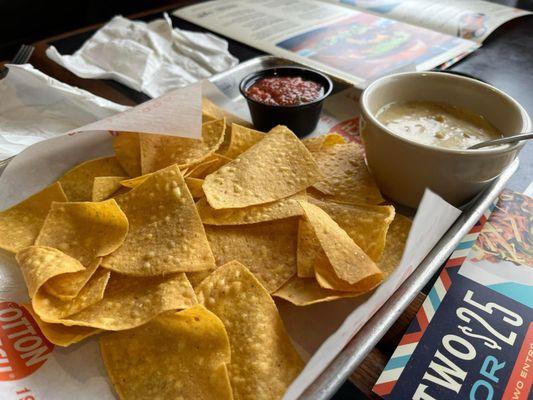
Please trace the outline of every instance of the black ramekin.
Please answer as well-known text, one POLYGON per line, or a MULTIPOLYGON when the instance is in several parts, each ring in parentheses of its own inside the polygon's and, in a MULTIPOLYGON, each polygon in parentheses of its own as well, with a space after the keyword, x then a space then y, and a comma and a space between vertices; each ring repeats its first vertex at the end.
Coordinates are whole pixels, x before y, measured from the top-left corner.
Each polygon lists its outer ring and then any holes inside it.
POLYGON ((316 127, 318 122, 324 99, 330 94, 333 88, 333 84, 329 77, 317 71, 311 69, 300 67, 279 67, 275 68, 267 69, 248 74, 241 82, 239 88, 242 95, 246 98, 254 126, 258 130, 266 132, 278 125, 285 125, 294 132, 297 136, 302 137, 312 132, 316 127), (287 77, 298 76, 306 80, 310 80, 321 84, 324 88, 324 92, 322 96, 311 102, 298 105, 285 106, 275 105, 269 105, 250 99, 245 92, 257 81, 262 78, 271 76, 287 77))

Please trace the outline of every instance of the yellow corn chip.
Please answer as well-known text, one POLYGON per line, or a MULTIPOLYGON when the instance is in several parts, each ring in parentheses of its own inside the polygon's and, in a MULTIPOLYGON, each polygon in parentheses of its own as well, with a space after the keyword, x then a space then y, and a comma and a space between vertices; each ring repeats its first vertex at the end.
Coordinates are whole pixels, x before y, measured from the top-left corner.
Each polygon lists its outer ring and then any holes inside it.
POLYGON ((182 309, 190 307, 197 303, 195 292, 183 272, 175 274, 168 274, 163 277, 148 277, 138 278, 125 276, 117 274, 112 274, 107 286, 103 299, 89 307, 58 322, 68 326, 72 325, 93 327, 108 330, 120 330, 133 328, 147 322, 156 316, 166 311, 182 309))
MULTIPOLYGON (((374 262, 360 249, 342 228, 324 211, 315 205, 305 202, 300 202, 307 218, 315 233, 329 263, 331 268, 331 275, 351 286, 354 287, 354 291, 359 287, 363 290, 368 287, 373 287, 382 281, 383 277, 381 272, 374 262)), ((336 286, 331 289, 344 290, 336 286)), ((317 273, 317 264, 315 264, 315 276, 317 273)), ((317 275, 317 280, 322 285, 317 275)))
POLYGON ((294 348, 279 315, 275 304, 268 293, 248 270, 238 262, 231 262, 219 268, 203 281, 197 289, 199 301, 220 318, 226 328, 231 346, 231 362, 229 366, 230 379, 235 399, 243 400, 266 400, 281 398, 288 387, 300 372, 303 367, 303 362, 294 348))
POLYGON ((388 277, 400 263, 404 250, 410 229, 411 229, 411 220, 404 216, 397 213, 389 228, 384 251, 378 266, 383 273, 384 277, 388 277))
POLYGON ((101 176, 127 176, 127 174, 121 166, 115 157, 107 157, 87 161, 75 167, 62 176, 59 180, 67 197, 70 202, 92 201, 92 194, 94 178, 101 176))
POLYGON ((309 202, 318 206, 328 214, 372 260, 376 262, 380 260, 385 244, 387 232, 395 214, 394 207, 390 206, 368 205, 357 205, 341 204, 329 201, 322 201, 309 197, 309 202))
POLYGON ((46 338, 52 343, 56 345, 65 347, 80 342, 86 338, 101 332, 101 330, 93 328, 73 326, 68 327, 61 324, 53 324, 42 321, 39 317, 33 310, 30 304, 21 304, 31 315, 46 338))
POLYGON ((32 307, 36 314, 44 321, 50 323, 58 323, 64 318, 68 317, 102 300, 111 272, 104 269, 98 269, 89 280, 85 286, 81 289, 77 296, 70 300, 62 301, 42 290, 39 290, 32 299, 32 307))
POLYGON ((314 278, 302 278, 294 276, 277 291, 272 295, 281 298, 290 302, 298 306, 305 306, 322 302, 327 302, 337 300, 343 298, 359 297, 362 293, 341 291, 326 289, 321 287, 314 278))
POLYGON ((22 202, 4 211, 0 212, 0 249, 15 253, 33 244, 41 228, 53 202, 63 202, 68 201, 62 189, 60 184, 57 182, 38 193, 28 198, 22 202))
POLYGON ((231 125, 231 132, 228 147, 225 151, 220 153, 231 158, 235 158, 242 153, 265 137, 264 133, 256 130, 239 125, 235 123, 231 125))
POLYGON ((149 174, 141 175, 134 178, 122 180, 120 183, 124 187, 132 189, 138 186, 146 180, 151 174, 150 172, 149 174))
POLYGON ((192 198, 177 165, 152 173, 144 182, 129 192, 116 198, 121 208, 126 214, 129 221, 129 231, 122 246, 103 260, 102 265, 119 273, 137 276, 152 276, 181 271, 187 272, 211 269, 215 267, 214 260, 204 229, 192 198))
POLYGON ((165 168, 174 164, 183 165, 199 162, 216 151, 224 139, 225 127, 225 122, 223 119, 206 123, 202 125, 202 140, 174 136, 147 134, 140 134, 141 162, 142 173, 145 174, 165 168))
POLYGON ((302 215, 302 210, 297 200, 305 200, 305 192, 294 194, 290 197, 273 202, 264 204, 235 209, 215 209, 211 208, 204 197, 197 202, 197 208, 203 223, 209 225, 234 225, 249 224, 261 222, 277 220, 295 216, 302 215))
POLYGON ((248 122, 233 114, 226 111, 219 107, 207 98, 203 97, 202 100, 202 112, 203 122, 207 122, 213 120, 226 119, 227 124, 231 124, 235 123, 247 127, 252 127, 252 125, 248 122))
POLYGON ((227 368, 231 353, 228 337, 225 328, 219 318, 202 306, 199 305, 180 312, 162 315, 135 329, 107 334, 100 338, 100 348, 107 371, 119 398, 134 400, 154 399, 229 400, 233 399, 227 368))
MULTIPOLYGON (((49 294, 61 300, 65 301, 70 300, 77 296, 80 291, 92 276, 99 266, 101 262, 101 258, 96 258, 83 270, 78 272, 62 274, 51 277, 42 287, 49 294)), ((65 254, 65 257, 70 257, 65 254)), ((70 258, 73 260, 78 261, 77 260, 70 258)))
POLYGON ((316 137, 306 138, 301 141, 308 149, 312 153, 319 152, 321 148, 329 146, 336 144, 345 144, 344 138, 340 135, 336 133, 330 133, 316 137))
POLYGON ((192 197, 195 199, 203 197, 204 193, 202 187, 204 181, 205 180, 196 178, 186 177, 185 182, 190 192, 192 197))
POLYGON ((297 219, 291 218, 282 220, 247 225, 225 226, 205 225, 206 233, 218 266, 234 260, 249 266, 250 270, 269 292, 274 292, 296 273, 297 219))
POLYGON ((89 265, 97 257, 101 257, 111 253, 122 245, 128 231, 128 220, 113 198, 102 202, 94 203, 89 202, 71 203, 53 203, 49 213, 35 242, 36 245, 56 248, 77 259, 84 265, 89 265))
POLYGON ((30 246, 17 253, 16 258, 27 286, 30 298, 33 298, 39 289, 48 281, 52 278, 58 276, 71 276, 77 273, 84 272, 85 268, 79 261, 73 258, 57 249, 43 246, 30 246))
POLYGON ((232 159, 222 155, 218 154, 212 154, 199 163, 190 166, 189 170, 183 175, 188 177, 204 179, 208 175, 216 171, 226 164, 232 161, 232 159))
POLYGON ((298 277, 307 278, 315 278, 314 266, 315 260, 318 254, 321 250, 320 245, 312 227, 307 220, 303 219, 299 221, 297 253, 297 273, 298 277))
POLYGON ((94 178, 93 188, 92 193, 92 201, 97 202, 105 200, 112 196, 116 192, 121 188, 121 182, 125 180, 125 177, 110 176, 106 177, 98 177, 94 178))
POLYGON ((375 182, 369 172, 365 163, 364 152, 362 145, 354 143, 348 143, 322 147, 319 152, 314 153, 315 158, 320 170, 325 177, 324 179, 314 185, 314 187, 323 193, 330 195, 336 200, 342 202, 360 204, 378 204, 384 201, 375 182))
POLYGON ((113 138, 113 146, 117 160, 130 177, 135 177, 141 175, 140 141, 138 133, 118 132, 113 138))
POLYGON ((229 208, 239 208, 271 202, 287 197, 303 190, 318 181, 321 177, 316 164, 309 152, 296 136, 284 126, 277 126, 259 142, 243 153, 236 159, 206 177, 203 188, 210 206, 216 209, 229 208))

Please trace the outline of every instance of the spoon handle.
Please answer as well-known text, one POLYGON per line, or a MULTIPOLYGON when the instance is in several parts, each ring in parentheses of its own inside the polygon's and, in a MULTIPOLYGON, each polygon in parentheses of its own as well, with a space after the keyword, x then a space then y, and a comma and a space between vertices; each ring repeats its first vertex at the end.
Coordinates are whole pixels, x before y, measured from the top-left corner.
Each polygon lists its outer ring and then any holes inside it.
POLYGON ((468 147, 468 149, 477 149, 485 147, 498 145, 516 142, 533 138, 533 132, 526 132, 528 133, 523 133, 511 136, 501 138, 482 142, 476 144, 472 146, 468 147))

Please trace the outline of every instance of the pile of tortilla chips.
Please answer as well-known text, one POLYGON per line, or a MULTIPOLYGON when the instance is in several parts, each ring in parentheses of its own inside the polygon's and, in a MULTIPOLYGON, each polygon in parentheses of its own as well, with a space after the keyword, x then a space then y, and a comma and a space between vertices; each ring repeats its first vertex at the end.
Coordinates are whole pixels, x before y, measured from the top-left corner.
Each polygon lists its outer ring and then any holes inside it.
POLYGON ((116 156, 87 161, 66 172, 56 183, 0 214, 0 248, 15 254, 28 288, 30 302, 26 306, 50 341, 64 347, 101 332, 101 352, 115 390, 122 399, 171 398, 204 399, 279 399, 304 365, 291 343, 272 297, 282 298, 298 306, 359 296, 377 287, 399 263, 411 223, 386 204, 366 168, 362 147, 335 134, 300 141, 287 127, 279 126, 265 134, 235 123, 209 105, 204 111, 202 139, 123 132, 112 137, 116 156))

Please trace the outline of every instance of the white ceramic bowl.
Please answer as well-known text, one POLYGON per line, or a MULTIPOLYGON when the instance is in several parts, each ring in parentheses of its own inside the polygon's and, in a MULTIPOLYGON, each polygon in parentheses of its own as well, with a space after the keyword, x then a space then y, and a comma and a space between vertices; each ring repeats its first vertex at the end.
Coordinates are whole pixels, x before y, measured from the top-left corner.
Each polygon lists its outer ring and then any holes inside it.
POLYGON ((398 203, 415 208, 421 199, 425 188, 429 188, 454 205, 459 206, 469 201, 504 170, 517 156, 524 143, 518 143, 491 148, 475 150, 460 150, 435 147, 408 140, 394 133, 377 120, 376 114, 381 107, 392 102, 421 100, 441 102, 469 109, 483 116, 506 136, 531 130, 531 120, 521 105, 505 93, 487 84, 462 76, 437 72, 409 72, 391 75, 378 79, 365 89, 360 99, 361 107, 360 132, 365 148, 368 166, 383 194, 398 203))

